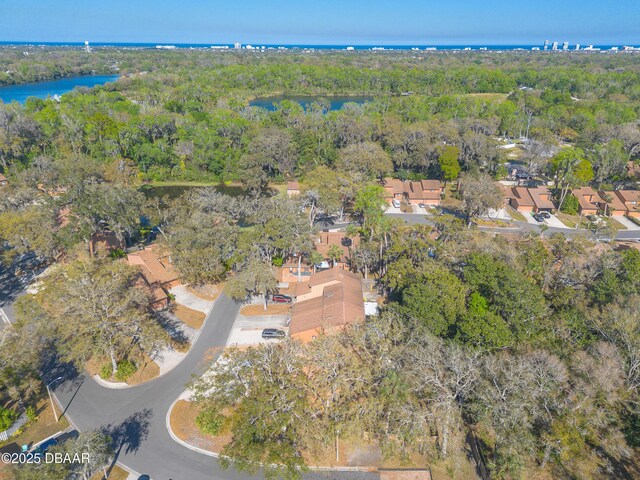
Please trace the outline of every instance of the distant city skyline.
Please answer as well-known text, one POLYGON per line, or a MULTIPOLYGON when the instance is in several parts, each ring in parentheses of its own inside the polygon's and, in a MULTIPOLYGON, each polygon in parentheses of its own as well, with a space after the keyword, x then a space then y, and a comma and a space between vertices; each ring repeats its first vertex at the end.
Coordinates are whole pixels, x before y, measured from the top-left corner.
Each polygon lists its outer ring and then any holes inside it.
POLYGON ((601 1, 587 0, 562 2, 546 0, 525 3, 503 0, 451 0, 445 3, 424 0, 370 1, 327 0, 313 3, 288 0, 262 1, 246 0, 236 4, 214 0, 183 0, 179 3, 162 0, 112 1, 99 3, 76 0, 0 0, 0 41, 56 42, 171 43, 227 44, 238 42, 245 44, 402 45, 541 45, 546 40, 576 44, 640 44, 640 3, 636 0, 617 0, 614 8, 601 1))

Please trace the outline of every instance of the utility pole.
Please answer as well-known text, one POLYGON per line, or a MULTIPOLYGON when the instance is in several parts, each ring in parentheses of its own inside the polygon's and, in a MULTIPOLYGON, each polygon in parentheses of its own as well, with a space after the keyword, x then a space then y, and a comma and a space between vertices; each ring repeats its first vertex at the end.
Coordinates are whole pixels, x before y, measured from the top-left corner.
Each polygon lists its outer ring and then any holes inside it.
POLYGON ((58 377, 52 381, 47 384, 46 383, 46 387, 51 405, 51 407, 53 411, 56 423, 58 423, 59 420, 57 412, 55 408, 55 404, 54 404, 50 388, 50 385, 60 380, 62 380, 62 377, 58 377))

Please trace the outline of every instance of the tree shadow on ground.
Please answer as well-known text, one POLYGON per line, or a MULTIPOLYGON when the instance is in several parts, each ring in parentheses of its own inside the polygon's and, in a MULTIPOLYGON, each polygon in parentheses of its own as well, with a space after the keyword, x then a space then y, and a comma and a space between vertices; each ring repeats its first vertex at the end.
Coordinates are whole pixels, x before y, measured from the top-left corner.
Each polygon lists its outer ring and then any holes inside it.
POLYGON ((103 427, 102 431, 112 439, 112 446, 115 453, 114 458, 114 463, 116 462, 119 455, 123 450, 127 454, 137 452, 141 445, 148 438, 150 420, 153 415, 153 410, 148 408, 131 415, 122 422, 118 424, 113 424, 103 427))
POLYGON ((179 344, 186 344, 190 341, 183 329, 184 329, 184 323, 179 320, 174 314, 168 311, 163 311, 158 313, 157 311, 156 318, 161 327, 166 331, 173 341, 179 344))

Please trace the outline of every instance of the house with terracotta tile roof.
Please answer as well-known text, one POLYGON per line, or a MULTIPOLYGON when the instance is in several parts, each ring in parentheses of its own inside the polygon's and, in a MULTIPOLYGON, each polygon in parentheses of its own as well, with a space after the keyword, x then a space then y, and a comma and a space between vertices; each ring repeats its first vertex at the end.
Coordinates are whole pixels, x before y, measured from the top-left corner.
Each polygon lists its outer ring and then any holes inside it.
POLYGON ((574 190, 571 193, 577 198, 579 205, 579 212, 584 215, 594 215, 598 213, 601 199, 598 193, 590 187, 582 187, 574 190))
POLYGON ((405 196, 409 203, 412 204, 424 203, 426 205, 436 206, 440 205, 443 189, 443 184, 437 180, 422 180, 420 181, 411 181, 405 182, 405 196))
POLYGON ((551 212, 556 209, 551 199, 551 192, 546 186, 540 186, 532 188, 518 186, 516 187, 504 187, 505 195, 508 204, 515 209, 522 213, 537 213, 543 211, 551 212))
POLYGON ((8 185, 8 181, 6 177, 1 173, 0 174, 0 186, 4 186, 8 185))
POLYGON ((390 205, 395 200, 405 200, 409 203, 417 204, 422 203, 429 205, 436 206, 440 204, 441 199, 444 188, 443 184, 438 180, 402 181, 398 179, 390 178, 383 179, 383 187, 385 191, 385 198, 390 205))
POLYGON ((364 303, 361 279, 359 275, 337 268, 333 268, 321 272, 313 273, 308 282, 297 284, 296 299, 292 309, 289 333, 292 338, 300 340, 305 343, 311 341, 320 335, 335 332, 348 325, 365 319, 364 303))
POLYGON ((141 281, 140 286, 146 286, 150 291, 152 298, 151 307, 156 310, 164 309, 169 303, 168 289, 181 283, 177 272, 171 263, 169 255, 157 245, 153 245, 140 251, 128 254, 127 261, 130 265, 136 266, 140 272, 141 281))
POLYGON ((626 205, 614 191, 599 191, 598 193, 600 200, 598 203, 601 212, 607 215, 617 217, 628 215, 628 209, 626 205))
POLYGON ((392 204, 393 200, 401 201, 404 197, 404 186, 402 181, 398 179, 390 178, 385 178, 383 181, 383 187, 385 191, 385 198, 388 204, 392 204))
POLYGON ((636 218, 640 218, 640 191, 636 190, 617 190, 612 192, 624 205, 627 211, 626 215, 632 217, 636 218))
POLYGON ((300 195, 300 187, 298 182, 294 181, 289 181, 287 184, 287 195, 289 198, 300 195))

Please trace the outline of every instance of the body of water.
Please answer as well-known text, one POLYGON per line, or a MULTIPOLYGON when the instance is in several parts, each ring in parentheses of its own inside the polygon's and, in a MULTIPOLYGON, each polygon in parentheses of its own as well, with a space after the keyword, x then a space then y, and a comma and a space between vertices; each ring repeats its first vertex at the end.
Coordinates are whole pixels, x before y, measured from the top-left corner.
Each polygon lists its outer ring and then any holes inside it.
POLYGON ((110 82, 116 81, 119 75, 96 75, 94 76, 86 76, 72 77, 49 81, 13 85, 0 87, 0 100, 5 103, 9 103, 16 101, 22 104, 30 97, 47 98, 48 96, 61 95, 70 91, 77 87, 86 87, 90 88, 110 82))
POLYGON ((249 105, 259 107, 271 111, 276 109, 276 105, 285 100, 295 102, 306 108, 314 102, 321 100, 328 102, 331 110, 338 110, 343 108, 344 104, 349 102, 359 104, 363 104, 374 100, 373 96, 288 96, 259 97, 249 102, 249 105))

